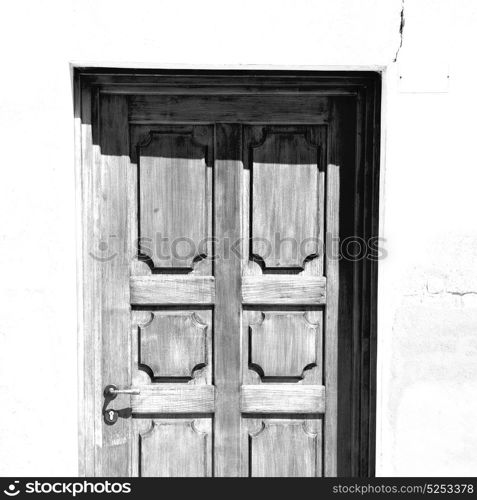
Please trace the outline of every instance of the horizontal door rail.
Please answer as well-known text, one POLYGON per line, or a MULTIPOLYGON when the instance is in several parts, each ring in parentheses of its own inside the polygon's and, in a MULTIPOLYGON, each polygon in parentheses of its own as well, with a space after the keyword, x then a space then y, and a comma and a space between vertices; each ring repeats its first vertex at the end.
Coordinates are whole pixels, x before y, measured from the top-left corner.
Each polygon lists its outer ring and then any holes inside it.
POLYGON ((243 385, 241 388, 241 411, 244 413, 278 413, 282 414, 287 413, 324 413, 325 409, 325 387, 321 385, 274 384, 265 383, 254 385, 243 385))
POLYGON ((223 122, 227 123, 248 122, 280 122, 284 120, 294 123, 327 123, 329 114, 328 105, 328 99, 320 95, 284 94, 264 94, 253 94, 203 95, 182 95, 181 99, 177 99, 177 95, 132 95, 129 100, 130 104, 130 114, 128 119, 132 122, 157 121, 194 122, 223 122))
POLYGON ((244 304, 299 305, 324 305, 326 302, 326 277, 311 277, 300 275, 296 276, 274 275, 260 275, 258 276, 244 276, 242 280, 242 298, 244 304))
POLYGON ((171 384, 154 384, 140 387, 140 395, 131 397, 131 405, 133 413, 141 413, 145 414, 156 413, 178 414, 197 413, 213 413, 215 410, 215 387, 211 385, 171 384))
POLYGON ((132 305, 182 305, 193 304, 212 305, 215 301, 215 281, 213 277, 209 276, 183 276, 173 275, 169 276, 159 275, 152 275, 148 276, 134 276, 130 278, 130 299, 132 305))

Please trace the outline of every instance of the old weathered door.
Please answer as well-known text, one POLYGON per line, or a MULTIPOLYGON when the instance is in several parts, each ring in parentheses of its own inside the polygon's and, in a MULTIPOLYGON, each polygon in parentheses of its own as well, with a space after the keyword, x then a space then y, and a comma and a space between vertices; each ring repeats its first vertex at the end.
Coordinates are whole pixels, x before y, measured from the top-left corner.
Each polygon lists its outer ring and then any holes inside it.
POLYGON ((340 156, 338 134, 338 98, 317 93, 304 96, 294 91, 282 94, 251 92, 243 94, 175 93, 174 88, 153 88, 116 92, 112 88, 82 93, 83 141, 91 134, 90 154, 82 159, 92 167, 84 178, 84 204, 90 226, 85 237, 85 275, 93 294, 85 302, 86 316, 93 333, 85 343, 85 378, 93 372, 94 384, 85 387, 85 433, 93 433, 94 451, 85 457, 85 473, 114 476, 332 476, 337 474, 338 270, 340 156))

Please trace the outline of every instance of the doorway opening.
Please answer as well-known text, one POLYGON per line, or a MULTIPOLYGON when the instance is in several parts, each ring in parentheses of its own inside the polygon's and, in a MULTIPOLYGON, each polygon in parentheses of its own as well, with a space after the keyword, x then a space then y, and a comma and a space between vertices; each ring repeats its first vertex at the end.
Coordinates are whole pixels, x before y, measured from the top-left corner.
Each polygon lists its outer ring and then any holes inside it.
POLYGON ((81 224, 80 287, 80 471, 86 475, 322 476, 373 476, 375 467, 378 220, 381 75, 376 72, 132 70, 108 68, 76 68, 74 73, 77 164, 81 224))

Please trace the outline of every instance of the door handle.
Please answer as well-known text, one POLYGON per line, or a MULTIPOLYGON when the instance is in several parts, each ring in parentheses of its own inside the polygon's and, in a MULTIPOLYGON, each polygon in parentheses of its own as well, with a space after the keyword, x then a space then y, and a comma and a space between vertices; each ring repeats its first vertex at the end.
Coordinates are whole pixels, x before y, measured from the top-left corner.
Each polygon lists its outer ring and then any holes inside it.
POLYGON ((140 389, 131 387, 131 388, 120 389, 116 386, 112 384, 110 384, 104 389, 104 393, 105 397, 114 398, 118 395, 120 394, 133 395, 140 395, 141 392, 140 389))
POLYGON ((108 408, 108 404, 113 400, 120 394, 131 395, 138 395, 141 393, 140 389, 131 387, 129 388, 119 389, 115 384, 110 384, 105 387, 103 394, 105 399, 103 406, 103 414, 104 420, 107 425, 111 425, 115 424, 119 417, 124 417, 130 414, 123 409, 119 410, 118 409, 108 408))

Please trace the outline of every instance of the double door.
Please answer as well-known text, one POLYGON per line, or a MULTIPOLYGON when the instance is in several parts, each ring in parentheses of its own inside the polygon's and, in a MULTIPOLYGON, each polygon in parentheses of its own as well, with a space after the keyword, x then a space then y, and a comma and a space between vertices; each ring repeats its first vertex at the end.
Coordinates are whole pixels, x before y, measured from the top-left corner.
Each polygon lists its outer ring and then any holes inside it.
POLYGON ((91 157, 85 159, 92 167, 83 192, 98 194, 88 199, 91 224, 90 241, 98 245, 93 251, 88 247, 87 272, 91 283, 95 330, 86 349, 85 371, 94 371, 95 383, 92 398, 83 404, 96 443, 87 468, 102 476, 266 476, 336 476, 338 456, 338 369, 339 233, 340 147, 337 98, 314 94, 305 98, 299 94, 193 95, 99 92, 82 101, 83 115, 90 113, 91 157))

